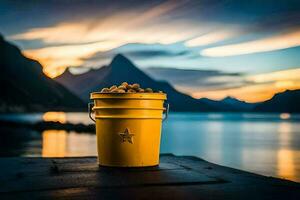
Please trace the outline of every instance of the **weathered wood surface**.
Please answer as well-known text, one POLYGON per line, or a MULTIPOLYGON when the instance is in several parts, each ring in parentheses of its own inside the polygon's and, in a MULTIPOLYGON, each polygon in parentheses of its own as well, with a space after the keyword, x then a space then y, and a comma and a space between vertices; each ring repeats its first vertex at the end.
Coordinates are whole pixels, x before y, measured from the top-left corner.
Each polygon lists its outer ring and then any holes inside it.
POLYGON ((300 184, 285 180, 262 176, 242 171, 216 165, 203 160, 192 157, 179 157, 171 155, 162 155, 160 167, 119 169, 120 168, 99 168, 95 157, 77 158, 48 159, 38 158, 0 158, 0 165, 1 172, 0 176, 0 199, 105 199, 204 199, 300 199, 300 184))

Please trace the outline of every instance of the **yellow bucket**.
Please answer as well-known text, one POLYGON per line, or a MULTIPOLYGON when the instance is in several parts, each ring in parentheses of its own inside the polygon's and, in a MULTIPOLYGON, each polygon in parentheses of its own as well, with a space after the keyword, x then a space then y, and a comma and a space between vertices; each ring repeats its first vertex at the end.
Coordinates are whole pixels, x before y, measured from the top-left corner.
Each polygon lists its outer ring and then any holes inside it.
POLYGON ((89 104, 89 116, 96 124, 96 129, 98 153, 98 163, 102 166, 129 167, 137 167, 154 166, 159 164, 159 153, 161 133, 161 129, 163 117, 163 112, 166 111, 164 119, 167 118, 169 105, 167 109, 163 107, 164 101, 166 98, 166 94, 162 93, 105 93, 93 92, 90 97, 94 102, 89 104), (94 112, 95 120, 93 118, 91 112, 94 112))

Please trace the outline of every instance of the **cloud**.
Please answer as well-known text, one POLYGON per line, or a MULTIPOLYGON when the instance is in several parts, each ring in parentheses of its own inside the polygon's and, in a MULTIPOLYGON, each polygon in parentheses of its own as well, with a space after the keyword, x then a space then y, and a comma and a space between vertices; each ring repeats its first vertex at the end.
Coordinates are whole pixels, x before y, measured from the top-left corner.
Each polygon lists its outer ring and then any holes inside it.
POLYGON ((167 56, 165 57, 180 56, 187 55, 188 53, 188 51, 179 51, 177 52, 164 50, 160 49, 162 50, 147 50, 131 51, 125 52, 125 55, 130 57, 139 58, 137 59, 149 58, 158 57, 162 57, 167 56))
MULTIPOLYGON (((99 55, 104 55, 109 51, 117 50, 121 46, 133 43, 141 43, 147 45, 160 44, 166 46, 181 44, 173 49, 177 51, 162 50, 134 49, 122 52, 137 61, 142 67, 155 66, 157 62, 163 66, 171 66, 176 67, 186 64, 187 67, 213 65, 211 57, 219 54, 230 53, 231 49, 219 52, 218 48, 226 47, 234 42, 238 44, 248 43, 249 38, 253 39, 271 34, 278 34, 282 29, 290 33, 298 28, 300 24, 299 20, 300 3, 293 1, 262 2, 258 0, 251 1, 246 4, 241 1, 213 0, 209 1, 187 0, 164 0, 142 1, 137 0, 125 1, 104 0, 100 1, 79 0, 75 3, 68 1, 57 2, 52 0, 38 2, 34 1, 0 2, 1 13, 0 28, 11 39, 23 48, 23 52, 28 56, 41 62, 44 66, 44 71, 51 77, 58 75, 68 66, 101 66, 105 62, 109 62, 109 58, 100 59, 99 55), (213 48, 204 49, 205 59, 198 52, 205 44, 213 48), (178 52, 184 53, 187 48, 190 53, 181 57, 178 52)), ((272 51, 283 46, 276 46, 273 39, 269 48, 254 44, 251 51, 266 51, 272 51)), ((223 61, 219 60, 216 68, 223 69, 223 61)), ((242 71, 247 64, 241 62, 238 70, 242 71)), ((284 48, 294 45, 289 42, 284 48)), ((232 53, 239 53, 241 48, 232 53)))
POLYGON ((111 42, 98 42, 89 44, 77 45, 69 45, 49 47, 24 51, 25 56, 35 59, 38 58, 39 62, 44 66, 43 70, 48 76, 53 77, 60 75, 66 67, 74 67, 79 66, 83 64, 85 59, 90 57, 97 52, 102 51, 108 51, 117 47, 121 45, 117 42, 109 41, 111 42))
POLYGON ((83 43, 115 40, 122 44, 138 42, 141 43, 157 43, 168 44, 183 40, 200 29, 196 27, 192 30, 187 27, 191 27, 191 22, 175 21, 168 21, 167 25, 164 15, 185 4, 188 1, 165 1, 165 2, 143 9, 119 11, 114 10, 113 14, 98 18, 81 19, 80 21, 66 22, 58 23, 53 26, 29 29, 23 33, 13 35, 9 38, 17 40, 34 40, 39 39, 47 44, 54 43, 83 43), (181 29, 186 31, 175 32, 175 29, 181 29))
POLYGON ((122 12, 99 19, 91 19, 72 22, 67 22, 59 23, 49 27, 36 28, 30 29, 24 32, 10 36, 9 38, 15 40, 41 40, 45 45, 45 47, 34 49, 28 49, 22 50, 26 55, 41 62, 47 69, 43 70, 51 77, 58 75, 56 68, 82 65, 85 59, 92 57, 95 53, 109 51, 120 46, 132 43, 155 44, 157 43, 166 45, 182 41, 194 35, 200 31, 198 27, 191 29, 191 23, 182 21, 171 21, 166 23, 163 16, 164 15, 180 6, 184 5, 185 1, 168 1, 142 11, 138 10, 134 12, 122 12))
POLYGON ((247 77, 248 80, 253 82, 256 83, 276 82, 284 81, 300 81, 300 68, 296 68, 294 69, 282 70, 273 72, 265 73, 261 74, 253 75, 247 77))
POLYGON ((78 39, 80 42, 90 42, 94 41, 92 40, 88 37, 83 41, 79 38, 78 37, 79 35, 83 35, 87 34, 88 30, 88 26, 82 26, 81 24, 71 23, 60 23, 56 25, 51 27, 35 28, 29 30, 23 33, 17 34, 11 36, 10 39, 19 40, 41 40, 45 43, 47 44, 56 43, 69 43, 78 42, 78 39))
POLYGON ((156 67, 154 68, 146 68, 145 70, 149 75, 155 79, 167 81, 173 85, 178 89, 182 91, 186 92, 190 94, 194 92, 197 92, 205 90, 223 89, 227 88, 238 87, 244 85, 249 82, 243 78, 243 74, 235 73, 228 73, 216 70, 193 70, 169 68, 160 68, 156 67))
POLYGON ((300 44, 300 30, 296 30, 298 31, 294 31, 274 36, 256 40, 252 41, 229 45, 213 47, 202 50, 200 53, 203 56, 215 57, 234 56, 239 55, 256 53, 263 52, 272 51, 289 48, 299 46, 300 44))
POLYGON ((175 59, 189 58, 193 55, 200 56, 197 53, 189 51, 188 49, 183 48, 176 48, 172 45, 150 44, 130 43, 113 49, 108 51, 104 51, 98 52, 89 57, 82 59, 83 63, 81 65, 82 67, 93 68, 99 68, 100 66, 107 65, 116 54, 122 54, 130 59, 134 62, 140 67, 147 67, 147 64, 143 66, 143 62, 163 59, 168 60, 171 58, 175 59))
POLYGON ((203 35, 192 39, 185 42, 185 45, 189 47, 203 46, 216 43, 233 37, 238 35, 238 32, 233 30, 222 30, 220 31, 214 31, 203 35))
POLYGON ((137 47, 137 44, 127 44, 127 45, 122 46, 114 49, 110 51, 102 52, 100 52, 87 59, 86 61, 95 61, 110 58, 110 59, 117 54, 120 53, 131 59, 135 61, 141 59, 151 59, 159 57, 168 57, 183 56, 188 55, 191 53, 187 50, 171 50, 167 48, 164 48, 164 46, 158 46, 154 47, 153 45, 148 45, 138 44, 139 47, 137 47), (133 49, 129 47, 132 45, 136 46, 132 48, 138 48, 137 50, 133 49))

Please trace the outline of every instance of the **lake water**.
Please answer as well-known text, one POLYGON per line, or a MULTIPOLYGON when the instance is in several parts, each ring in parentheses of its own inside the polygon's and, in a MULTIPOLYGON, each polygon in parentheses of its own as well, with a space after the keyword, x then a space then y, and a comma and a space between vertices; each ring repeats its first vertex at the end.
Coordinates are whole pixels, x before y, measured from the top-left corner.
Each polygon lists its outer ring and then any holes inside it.
MULTIPOLYGON (((214 113, 171 113, 168 119, 163 126, 161 146, 161 153, 172 153, 176 155, 190 155, 199 157, 218 164, 249 171, 265 175, 284 178, 300 182, 300 115, 278 114, 234 114, 228 113, 224 114, 214 113)), ((86 133, 67 132, 60 130, 47 130, 40 133, 35 131, 0 128, 1 139, 0 156, 32 156, 55 157, 80 156, 96 156, 96 140, 95 135, 86 133)), ((87 124, 91 123, 86 113, 77 113, 50 112, 42 114, 0 115, 0 119, 11 120, 15 120, 27 122, 35 122, 40 120, 78 123, 83 123, 87 124)))

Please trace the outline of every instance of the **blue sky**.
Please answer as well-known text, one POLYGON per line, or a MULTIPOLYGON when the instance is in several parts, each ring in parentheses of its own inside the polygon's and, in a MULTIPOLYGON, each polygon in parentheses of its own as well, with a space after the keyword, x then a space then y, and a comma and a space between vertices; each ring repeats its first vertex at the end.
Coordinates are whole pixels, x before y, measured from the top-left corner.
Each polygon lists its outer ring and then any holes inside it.
MULTIPOLYGON (((207 77, 199 76, 202 80, 190 84, 173 82, 176 88, 198 98, 207 97, 219 99, 229 95, 251 102, 260 101, 271 97, 274 93, 290 89, 296 89, 300 87, 300 77, 289 76, 289 73, 295 74, 300 68, 300 5, 299 1, 261 1, 257 0, 249 1, 226 0, 222 1, 210 0, 199 0, 143 1, 139 0, 123 1, 100 1, 82 0, 68 1, 64 0, 40 1, 5 1, 0 1, 0 31, 6 39, 18 45, 26 56, 36 59, 44 66, 44 72, 48 75, 53 77, 59 75, 68 67, 72 67, 77 74, 85 68, 96 68, 109 63, 112 57, 117 53, 123 53, 142 69, 161 68, 174 68, 186 70, 184 74, 193 73, 192 69, 204 74, 208 70, 219 72, 207 77), (233 76, 232 73, 238 73, 239 77, 233 76), (207 87, 208 83, 212 83, 213 87, 207 87)), ((161 79, 172 80, 169 76, 161 79)))

